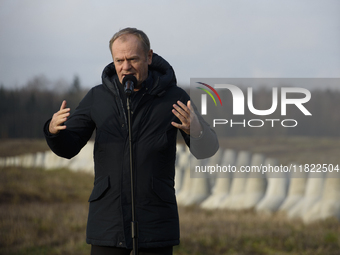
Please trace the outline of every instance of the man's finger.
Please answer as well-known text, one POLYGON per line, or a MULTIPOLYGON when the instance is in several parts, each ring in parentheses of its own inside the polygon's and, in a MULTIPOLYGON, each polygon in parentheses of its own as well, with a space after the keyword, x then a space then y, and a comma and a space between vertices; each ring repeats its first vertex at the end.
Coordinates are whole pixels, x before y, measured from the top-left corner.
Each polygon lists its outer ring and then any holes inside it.
POLYGON ((188 107, 191 113, 192 111, 193 113, 194 109, 192 105, 190 99, 187 103, 187 107, 188 107))
POLYGON ((196 116, 196 114, 193 106, 191 102, 191 100, 189 100, 187 104, 187 108, 188 107, 190 111, 190 115, 196 116))
POLYGON ((63 100, 62 104, 61 105, 60 110, 61 110, 65 109, 67 104, 66 100, 63 100))
POLYGON ((57 126, 56 129, 58 130, 62 130, 66 129, 66 125, 62 126, 57 126))
MULTIPOLYGON (((186 111, 188 110, 186 109, 184 109, 179 106, 175 104, 173 106, 177 112, 186 118, 189 118, 190 113, 186 111)), ((182 105, 184 105, 186 107, 183 103, 182 105)))
POLYGON ((64 118, 58 118, 58 120, 56 120, 56 126, 58 126, 64 123, 67 119, 67 117, 62 117, 64 118))
POLYGON ((177 101, 178 105, 186 112, 189 113, 190 111, 188 107, 183 103, 181 101, 177 101))
POLYGON ((180 129, 185 130, 183 131, 187 130, 186 126, 185 125, 174 122, 171 122, 172 125, 177 128, 180 129))
POLYGON ((62 110, 59 110, 57 113, 57 115, 68 114, 69 114, 70 110, 70 108, 66 108, 62 110))
POLYGON ((54 114, 53 117, 52 121, 56 122, 61 119, 67 118, 70 114, 67 110, 66 112, 65 109, 64 110, 60 112, 60 111, 54 114))
POLYGON ((61 112, 60 114, 59 112, 58 118, 65 118, 69 116, 71 114, 68 112, 61 112))
POLYGON ((185 123, 187 120, 188 119, 175 109, 173 109, 173 114, 183 123, 185 123))
POLYGON ((171 123, 174 127, 179 128, 181 127, 181 125, 175 122, 171 122, 171 123))

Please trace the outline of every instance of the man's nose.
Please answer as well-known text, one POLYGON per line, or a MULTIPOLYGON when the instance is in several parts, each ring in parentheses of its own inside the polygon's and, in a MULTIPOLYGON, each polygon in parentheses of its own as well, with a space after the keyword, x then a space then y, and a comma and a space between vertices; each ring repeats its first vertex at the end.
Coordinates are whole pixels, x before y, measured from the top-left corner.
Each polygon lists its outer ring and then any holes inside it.
POLYGON ((124 70, 128 70, 132 67, 131 66, 130 62, 126 60, 125 62, 124 60, 123 67, 124 70))

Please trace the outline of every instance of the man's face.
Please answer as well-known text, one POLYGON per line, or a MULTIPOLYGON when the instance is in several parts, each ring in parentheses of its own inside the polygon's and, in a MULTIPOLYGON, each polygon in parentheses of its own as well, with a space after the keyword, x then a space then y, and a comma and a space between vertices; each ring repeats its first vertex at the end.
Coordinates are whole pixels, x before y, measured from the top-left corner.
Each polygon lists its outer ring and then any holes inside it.
MULTIPOLYGON (((148 65, 150 65, 152 61, 152 50, 150 50, 147 55, 143 50, 141 43, 137 36, 131 34, 127 34, 118 38, 113 42, 112 47, 112 52, 113 62, 120 82, 122 83, 124 77, 131 74, 135 76, 137 80, 139 85, 147 78, 148 74, 148 65)), ((136 88, 139 89, 139 86, 136 88)))

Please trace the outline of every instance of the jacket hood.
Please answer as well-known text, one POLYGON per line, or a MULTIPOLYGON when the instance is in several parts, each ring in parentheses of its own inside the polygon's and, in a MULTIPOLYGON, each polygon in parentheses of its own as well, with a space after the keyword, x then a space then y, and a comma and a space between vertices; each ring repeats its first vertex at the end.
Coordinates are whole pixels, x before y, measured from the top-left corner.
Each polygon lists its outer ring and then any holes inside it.
MULTIPOLYGON (((152 63, 148 69, 151 73, 153 78, 154 83, 153 88, 150 94, 156 95, 162 93, 170 87, 176 86, 177 82, 175 74, 173 69, 171 65, 164 59, 160 56, 153 52, 152 63)), ((118 86, 121 86, 120 82, 115 78, 117 74, 113 62, 112 62, 106 66, 103 71, 102 76, 102 83, 107 87, 117 96, 119 95, 119 90, 118 86)))

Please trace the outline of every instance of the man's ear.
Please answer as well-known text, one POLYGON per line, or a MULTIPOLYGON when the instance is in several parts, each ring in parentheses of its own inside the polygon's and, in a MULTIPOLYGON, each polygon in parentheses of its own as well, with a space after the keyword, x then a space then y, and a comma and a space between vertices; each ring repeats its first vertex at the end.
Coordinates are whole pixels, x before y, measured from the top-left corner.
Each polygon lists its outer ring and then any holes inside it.
POLYGON ((151 49, 150 49, 147 55, 147 56, 148 65, 151 65, 152 61, 153 50, 151 49))

